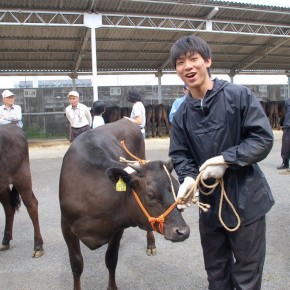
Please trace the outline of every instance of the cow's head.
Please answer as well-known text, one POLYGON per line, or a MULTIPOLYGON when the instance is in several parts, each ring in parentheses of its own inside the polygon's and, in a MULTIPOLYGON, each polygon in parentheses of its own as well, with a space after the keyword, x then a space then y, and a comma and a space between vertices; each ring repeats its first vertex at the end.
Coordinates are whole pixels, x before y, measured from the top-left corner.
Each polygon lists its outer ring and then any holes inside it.
MULTIPOLYGON (((174 195, 178 190, 178 182, 171 174, 173 168, 171 160, 166 161, 168 162, 159 161, 155 161, 144 164, 131 164, 127 167, 122 169, 118 168, 111 168, 107 170, 107 175, 113 183, 118 191, 123 188, 124 191, 129 192, 131 198, 134 198, 132 190, 136 192, 142 204, 151 217, 158 217, 164 214, 168 209, 175 202, 174 195)), ((165 218, 164 229, 164 234, 165 238, 175 242, 184 240, 189 237, 190 230, 183 219, 179 210, 175 207, 165 218)), ((153 230, 145 215, 141 210, 136 201, 136 217, 138 226, 145 230, 153 230)))

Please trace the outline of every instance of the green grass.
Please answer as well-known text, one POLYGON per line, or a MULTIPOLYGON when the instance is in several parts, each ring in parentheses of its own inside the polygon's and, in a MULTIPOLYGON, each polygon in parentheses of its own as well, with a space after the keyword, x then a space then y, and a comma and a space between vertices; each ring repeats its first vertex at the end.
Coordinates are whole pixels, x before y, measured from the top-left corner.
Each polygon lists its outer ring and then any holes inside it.
POLYGON ((63 138, 67 138, 67 134, 65 133, 47 133, 31 130, 24 130, 26 134, 28 140, 29 139, 54 139, 63 138))

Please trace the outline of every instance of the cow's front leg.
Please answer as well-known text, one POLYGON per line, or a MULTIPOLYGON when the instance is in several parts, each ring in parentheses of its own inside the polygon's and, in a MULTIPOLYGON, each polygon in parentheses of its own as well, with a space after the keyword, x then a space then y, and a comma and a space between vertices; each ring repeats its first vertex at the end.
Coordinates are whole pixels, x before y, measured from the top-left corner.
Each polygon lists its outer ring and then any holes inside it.
POLYGON ((146 252, 148 256, 155 256, 157 253, 157 251, 155 243, 155 239, 154 235, 152 231, 147 231, 147 248, 146 252))
POLYGON ((113 236, 112 240, 109 242, 105 257, 106 266, 107 266, 109 273, 109 278, 107 290, 116 290, 117 288, 115 278, 115 273, 118 260, 118 254, 120 245, 120 241, 122 237, 124 230, 121 230, 113 236))

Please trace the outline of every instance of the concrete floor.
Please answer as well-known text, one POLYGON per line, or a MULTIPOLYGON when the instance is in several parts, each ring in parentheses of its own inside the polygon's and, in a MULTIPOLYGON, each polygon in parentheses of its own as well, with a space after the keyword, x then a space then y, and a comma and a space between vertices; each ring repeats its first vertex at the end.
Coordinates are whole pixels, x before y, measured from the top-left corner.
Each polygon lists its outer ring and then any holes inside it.
MULTIPOLYGON (((1 265, 0 270, 0 289, 13 290, 49 290, 54 289, 61 290, 72 289, 73 282, 66 245, 63 239, 60 227, 60 214, 58 198, 58 182, 62 158, 70 144, 65 139, 58 142, 30 142, 30 157, 34 191, 39 201, 39 215, 45 250, 44 256, 38 259, 32 259, 33 237, 32 225, 24 205, 22 205, 19 212, 15 215, 14 236, 10 250, 5 252, 0 252, 1 265)), ((154 257, 146 255, 146 232, 136 228, 130 228, 125 231, 121 244, 116 275, 118 288, 124 290, 207 290, 207 283, 198 231, 198 209, 193 205, 183 213, 184 218, 191 228, 191 234, 188 240, 181 243, 172 243, 165 240, 161 235, 155 234, 158 254, 154 257)), ((260 163, 261 167, 269 181, 276 203, 267 216, 267 252, 263 280, 262 290, 290 290, 290 253, 289 249, 290 233, 288 229, 288 222, 290 218, 289 203, 290 193, 290 175, 285 170, 281 171, 276 170, 276 166, 280 164, 281 131, 275 133, 275 144, 267 158, 260 163)), ((105 264, 104 258, 106 246, 92 252, 84 246, 81 246, 85 264, 82 279, 82 289, 107 289, 108 274, 105 264)), ((154 160, 159 159, 163 160, 167 159, 169 138, 157 139, 146 139, 147 159, 154 160)), ((1 233, 4 228, 4 213, 0 208, 1 233)))

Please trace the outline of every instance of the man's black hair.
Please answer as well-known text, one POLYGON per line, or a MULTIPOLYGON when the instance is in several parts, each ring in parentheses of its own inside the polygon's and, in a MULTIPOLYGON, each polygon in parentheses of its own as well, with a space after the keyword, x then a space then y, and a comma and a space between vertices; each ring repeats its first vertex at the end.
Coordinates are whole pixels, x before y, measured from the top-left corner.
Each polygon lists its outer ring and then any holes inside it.
POLYGON ((127 100, 132 103, 134 103, 138 101, 141 101, 141 94, 139 90, 138 89, 134 87, 130 87, 127 92, 127 100))
POLYGON ((207 42, 205 41, 201 38, 197 36, 189 35, 191 36, 185 36, 177 40, 173 46, 171 48, 171 59, 173 64, 176 70, 176 63, 177 59, 181 57, 182 55, 186 55, 188 53, 199 53, 205 61, 213 57, 212 56, 211 50, 207 42))

